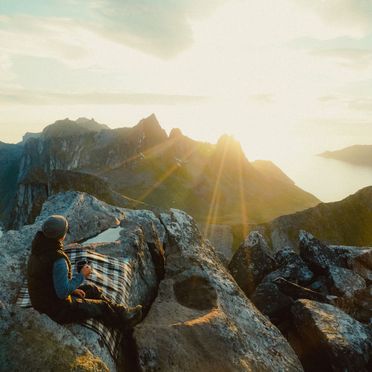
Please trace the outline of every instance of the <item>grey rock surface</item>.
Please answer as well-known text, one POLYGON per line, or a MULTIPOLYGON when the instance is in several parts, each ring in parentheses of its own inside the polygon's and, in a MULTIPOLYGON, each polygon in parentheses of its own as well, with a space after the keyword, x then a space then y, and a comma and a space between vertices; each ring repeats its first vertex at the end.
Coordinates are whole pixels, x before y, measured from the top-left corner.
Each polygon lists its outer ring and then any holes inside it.
POLYGON ((209 240, 214 247, 216 251, 222 258, 228 262, 230 261, 234 253, 233 250, 233 239, 232 226, 228 225, 208 224, 210 225, 201 225, 200 228, 205 238, 209 240))
POLYGON ((308 266, 298 254, 294 251, 289 248, 284 248, 276 253, 274 257, 279 267, 277 270, 281 277, 297 283, 301 285, 305 285, 311 282, 314 276, 314 275, 308 266))
POLYGON ((292 310, 296 327, 299 335, 303 343, 304 353, 304 365, 310 368, 323 368, 324 370, 339 371, 366 371, 371 367, 372 349, 372 338, 371 329, 351 317, 339 309, 331 305, 308 300, 300 299, 293 305, 292 310))
POLYGON ((348 262, 348 266, 355 272, 364 278, 367 282, 372 284, 372 248, 364 250, 359 254, 352 257, 349 257, 348 262))
POLYGON ((250 298, 254 304, 263 314, 268 316, 272 323, 278 325, 283 321, 285 321, 288 317, 288 313, 293 302, 291 297, 283 293, 275 283, 271 281, 264 281, 258 285, 253 293, 250 298))
POLYGON ((366 283, 364 279, 359 275, 351 270, 341 267, 334 266, 330 266, 328 270, 329 286, 331 293, 338 296, 344 296, 351 297, 355 292, 360 290, 366 288, 366 283))
POLYGON ((243 290, 247 296, 250 296, 254 291, 256 287, 267 274, 276 268, 276 263, 270 251, 270 249, 263 236, 258 231, 252 231, 238 249, 229 264, 229 269, 236 282, 243 290))
POLYGON ((72 332, 65 327, 59 325, 51 320, 48 316, 39 314, 38 312, 32 309, 21 309, 13 307, 0 308, 0 369, 6 371, 98 371, 116 371, 115 364, 106 364, 89 350, 72 332))
POLYGON ((302 367, 292 349, 276 327, 271 324, 252 304, 245 296, 221 262, 212 246, 201 235, 196 225, 190 216, 178 210, 171 210, 171 214, 162 214, 161 219, 168 233, 168 243, 166 251, 166 271, 164 280, 160 283, 159 292, 146 319, 135 328, 134 336, 138 350, 141 368, 145 371, 257 371, 301 371, 302 367))
POLYGON ((311 234, 305 231, 300 231, 299 236, 299 246, 300 254, 303 259, 310 267, 315 273, 320 274, 325 273, 330 266, 337 266, 346 267, 346 260, 344 256, 337 254, 337 252, 324 243, 317 239, 311 234))
MULTIPOLYGON (((12 230, 5 233, 0 239, 0 280, 2 284, 0 288, 0 301, 4 304, 4 308, 14 304, 19 291, 24 282, 26 265, 31 246, 31 241, 45 219, 52 214, 63 214, 70 223, 70 231, 66 240, 65 245, 80 247, 78 243, 70 243, 90 238, 111 227, 118 226, 122 221, 123 229, 122 234, 117 241, 91 245, 84 247, 107 255, 124 258, 129 262, 131 269, 131 286, 129 290, 128 305, 136 305, 140 303, 148 308, 156 295, 159 280, 153 258, 158 251, 160 258, 165 237, 165 230, 163 226, 153 213, 149 211, 131 211, 109 205, 85 193, 69 192, 55 195, 51 197, 44 203, 41 214, 33 225, 27 225, 18 231, 12 230)), ((30 352, 37 354, 35 349, 39 347, 38 358, 52 364, 50 352, 44 353, 42 347, 41 334, 50 332, 50 325, 54 325, 51 329, 57 332, 57 340, 52 349, 58 353, 57 342, 60 338, 73 336, 74 342, 89 352, 93 359, 105 366, 111 371, 115 370, 115 364, 107 349, 99 339, 95 333, 79 325, 69 325, 65 327, 61 327, 53 322, 46 316, 41 316, 35 311, 14 308, 17 316, 13 318, 9 315, 3 319, 7 327, 7 332, 17 332, 18 327, 22 327, 21 321, 26 317, 28 323, 34 326, 27 342, 35 344, 35 348, 30 347, 30 352), (48 319, 40 324, 39 319, 48 319), (41 329, 38 335, 36 324, 41 329)), ((14 348, 8 341, 2 350, 2 358, 8 363, 16 348, 26 341, 21 339, 19 343, 15 343, 14 348)), ((70 354, 80 358, 73 348, 70 354)), ((92 370, 105 370, 103 369, 94 369, 92 364, 92 370)))

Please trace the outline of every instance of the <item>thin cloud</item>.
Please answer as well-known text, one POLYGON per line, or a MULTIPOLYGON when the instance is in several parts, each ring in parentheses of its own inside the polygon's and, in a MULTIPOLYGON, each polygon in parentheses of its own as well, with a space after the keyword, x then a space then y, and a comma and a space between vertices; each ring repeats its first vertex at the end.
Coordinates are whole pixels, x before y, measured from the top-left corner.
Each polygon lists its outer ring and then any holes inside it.
POLYGON ((221 4, 226 0, 129 0, 125 1, 117 0, 100 0, 92 2, 92 7, 96 13, 97 25, 97 31, 113 40, 162 58, 170 58, 175 56, 192 45, 193 41, 192 30, 190 24, 190 20, 206 17, 221 4))
POLYGON ((317 56, 329 58, 336 60, 340 64, 346 67, 357 68, 369 68, 372 64, 372 49, 342 48, 335 48, 333 49, 322 49, 312 50, 311 54, 317 56))
POLYGON ((292 0, 315 12, 326 21, 332 23, 334 26, 339 27, 344 31, 344 35, 362 36, 372 31, 372 2, 367 0, 339 0, 335 1, 313 0, 292 0))
POLYGON ((48 105, 57 105, 61 104, 72 105, 88 104, 101 105, 119 105, 123 104, 138 105, 148 105, 152 104, 165 105, 188 104, 199 103, 209 99, 202 96, 180 95, 155 94, 145 93, 126 94, 124 93, 72 93, 40 92, 34 91, 20 90, 9 92, 0 92, 0 104, 48 105))
MULTIPOLYGON (((76 29, 95 33, 107 39, 126 46, 163 59, 168 59, 174 57, 189 47, 193 44, 193 34, 190 22, 197 19, 201 19, 210 15, 215 9, 228 0, 160 0, 92 0, 88 2, 81 0, 68 0, 65 4, 59 3, 56 13, 52 12, 53 6, 46 4, 37 9, 41 15, 47 10, 47 16, 36 15, 28 8, 19 7, 18 12, 6 15, 0 14, 0 28, 3 34, 8 31, 27 39, 27 33, 36 34, 49 34, 55 36, 53 40, 40 38, 39 42, 42 46, 52 41, 48 46, 51 50, 60 49, 64 46, 63 34, 68 34, 76 29), (79 17, 72 9, 81 9, 79 17)), ((70 44, 64 53, 77 55, 81 50, 84 54, 84 44, 76 44, 75 51, 70 44)), ((37 44, 33 46, 38 49, 40 45, 37 44)))

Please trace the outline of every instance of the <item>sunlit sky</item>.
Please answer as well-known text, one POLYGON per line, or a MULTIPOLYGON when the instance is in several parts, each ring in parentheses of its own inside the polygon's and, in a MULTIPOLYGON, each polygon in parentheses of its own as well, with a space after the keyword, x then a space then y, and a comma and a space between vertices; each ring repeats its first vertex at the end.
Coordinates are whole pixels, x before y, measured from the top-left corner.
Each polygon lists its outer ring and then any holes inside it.
POLYGON ((230 133, 240 140, 249 159, 261 158, 274 160, 304 152, 311 154, 355 144, 372 144, 372 1, 367 0, 57 0, 0 0, 0 141, 17 143, 26 131, 38 131, 58 119, 66 118, 91 117, 112 127, 130 126, 154 112, 165 130, 178 126, 187 136, 214 143, 222 133, 230 133))

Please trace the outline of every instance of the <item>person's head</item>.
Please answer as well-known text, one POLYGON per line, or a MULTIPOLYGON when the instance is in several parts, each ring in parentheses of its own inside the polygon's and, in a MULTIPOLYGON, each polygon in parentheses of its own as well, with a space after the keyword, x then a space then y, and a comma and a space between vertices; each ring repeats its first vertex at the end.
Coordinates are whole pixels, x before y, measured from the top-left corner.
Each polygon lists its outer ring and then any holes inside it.
POLYGON ((67 219, 63 216, 59 215, 52 215, 46 219, 42 226, 42 231, 44 235, 45 236, 50 239, 60 240, 64 240, 66 235, 68 231, 68 223, 67 219))

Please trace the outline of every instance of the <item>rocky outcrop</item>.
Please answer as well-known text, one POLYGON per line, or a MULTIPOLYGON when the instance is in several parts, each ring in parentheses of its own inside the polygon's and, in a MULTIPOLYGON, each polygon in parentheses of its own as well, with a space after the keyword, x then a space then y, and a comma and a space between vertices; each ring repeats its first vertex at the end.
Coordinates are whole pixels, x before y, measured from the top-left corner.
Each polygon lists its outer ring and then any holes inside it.
MULTIPOLYGON (((266 275, 249 296, 258 309, 269 318, 281 331, 289 341, 300 358, 305 370, 331 370, 366 371, 370 369, 372 364, 372 341, 370 325, 372 320, 372 288, 368 280, 372 248, 328 245, 305 231, 301 231, 298 238, 299 246, 296 250, 299 254, 290 248, 285 246, 274 255, 275 269, 266 275)), ((244 278, 251 277, 253 269, 250 261, 246 259, 244 278)), ((256 234, 260 237, 261 245, 269 249, 264 237, 257 232, 251 232, 249 236, 256 234)))
POLYGON ((135 305, 142 303, 147 311, 156 295, 161 273, 160 268, 164 269, 163 246, 166 231, 152 211, 129 210, 109 205, 85 193, 69 192, 55 195, 49 198, 44 204, 40 215, 32 225, 26 225, 20 231, 9 230, 0 239, 0 264, 3 269, 0 272, 0 302, 4 305, 0 315, 6 325, 1 332, 1 338, 7 338, 7 334, 14 333, 20 340, 15 343, 13 338, 2 345, 1 361, 17 368, 17 361, 11 361, 13 355, 23 345, 27 345, 28 350, 21 362, 30 357, 30 363, 38 371, 38 364, 43 362, 53 370, 54 355, 43 349, 43 336, 53 332, 57 334, 48 340, 49 344, 44 346, 56 352, 62 352, 67 348, 66 370, 73 370, 76 364, 78 370, 116 370, 115 364, 106 348, 96 334, 86 328, 76 325, 62 327, 50 321, 45 321, 46 317, 40 317, 35 311, 20 309, 13 306, 25 277, 25 267, 32 239, 46 218, 52 214, 63 214, 70 222, 70 230, 65 243, 80 247, 76 242, 82 241, 110 228, 121 225, 122 233, 115 242, 88 245, 86 248, 108 255, 125 258, 131 267, 131 285, 128 297, 128 304, 135 305), (20 333, 24 326, 23 321, 28 331, 24 335, 20 333), (62 337, 69 340, 57 346, 62 337), (70 342, 76 346, 70 347, 70 342), (68 369, 67 363, 72 364, 68 369))
POLYGON ((367 247, 372 245, 372 185, 360 190, 354 194, 338 202, 325 203, 321 203, 315 207, 291 214, 281 216, 266 224, 250 227, 253 230, 258 230, 262 232, 274 251, 278 251, 287 246, 293 250, 297 250, 299 245, 299 231, 304 230, 312 234, 322 241, 328 244, 367 247))
POLYGON ((292 308, 292 311, 297 332, 302 342, 302 346, 303 362, 306 369, 311 370, 344 371, 369 371, 372 364, 372 336, 371 329, 355 320, 342 311, 331 305, 316 302, 308 300, 298 300, 292 308))
POLYGON ((272 371, 303 370, 299 360, 290 345, 294 348, 305 368, 310 371, 318 355, 324 358, 327 368, 337 370, 343 363, 353 370, 370 369, 371 335, 367 324, 372 318, 372 295, 368 275, 371 249, 328 245, 306 232, 301 232, 299 254, 287 247, 275 254, 260 233, 252 232, 239 248, 229 266, 234 275, 229 273, 210 241, 203 237, 194 220, 184 212, 175 209, 156 215, 153 211, 127 209, 105 203, 88 194, 79 192, 68 192, 54 195, 48 198, 34 224, 24 226, 20 231, 7 231, 0 239, 0 280, 2 284, 0 291, 0 360, 14 370, 27 363, 37 371, 41 361, 53 369, 55 352, 67 356, 61 362, 66 370, 106 370, 115 371, 117 367, 106 348, 95 333, 78 325, 60 326, 34 311, 16 308, 13 304, 24 279, 26 262, 32 238, 50 214, 63 214, 70 222, 70 230, 66 242, 70 247, 82 245, 104 255, 125 259, 131 268, 130 289, 128 295, 128 305, 144 304, 145 319, 134 329, 133 338, 126 339, 121 362, 124 367, 129 353, 143 371, 255 370, 272 371), (110 228, 117 228, 114 240, 93 243, 86 240, 98 234, 97 239, 110 228), (27 346, 27 351, 18 360, 14 360, 15 353, 27 346), (234 277, 245 291, 239 289, 234 277), (250 302, 245 293, 250 297, 257 307, 250 302), (351 338, 350 328, 355 331, 351 338))
POLYGON ((138 350, 140 365, 143 371, 210 371, 228 371, 259 370, 265 371, 302 370, 296 356, 278 330, 263 317, 238 288, 233 279, 219 260, 213 248, 201 235, 191 217, 179 210, 172 210, 170 214, 162 214, 161 219, 168 236, 166 255, 165 278, 160 284, 158 295, 144 321, 135 328, 134 336, 138 350))
POLYGON ((16 308, 12 305, 23 282, 25 264, 30 248, 32 238, 43 222, 51 214, 63 214, 70 222, 70 232, 65 243, 78 247, 80 242, 112 227, 119 226, 120 232, 113 241, 100 243, 87 243, 86 247, 105 255, 124 258, 132 267, 131 283, 128 304, 143 303, 147 317, 134 331, 134 342, 124 349, 138 355, 138 362, 143 370, 207 370, 211 368, 229 370, 302 370, 296 355, 277 329, 251 304, 222 264, 209 242, 203 239, 194 221, 184 212, 173 210, 169 213, 162 213, 160 218, 149 210, 131 210, 107 204, 85 193, 69 192, 54 195, 44 203, 41 214, 32 225, 24 226, 20 231, 8 231, 0 239, 0 265, 4 268, 0 273, 1 286, 0 299, 2 304, 0 334, 1 339, 0 354, 2 365, 8 365, 16 370, 22 362, 37 371, 42 364, 53 370, 56 353, 65 355, 60 364, 67 370, 116 370, 115 364, 107 350, 93 332, 78 325, 60 326, 34 311, 16 308), (27 351, 17 360, 13 360, 16 352, 27 347, 27 351), (166 245, 166 260, 163 254, 166 245))

